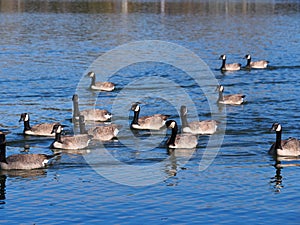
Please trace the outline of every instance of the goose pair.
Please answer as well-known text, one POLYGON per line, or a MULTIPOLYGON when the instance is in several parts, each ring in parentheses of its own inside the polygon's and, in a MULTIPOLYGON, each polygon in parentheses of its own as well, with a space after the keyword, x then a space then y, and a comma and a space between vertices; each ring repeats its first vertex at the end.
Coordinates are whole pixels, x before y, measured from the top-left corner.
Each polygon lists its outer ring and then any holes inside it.
POLYGON ((282 140, 282 126, 278 123, 274 123, 272 126, 271 130, 276 132, 276 141, 270 148, 268 153, 275 156, 299 156, 300 154, 300 142, 298 139, 294 138, 290 138, 286 140, 282 140))
POLYGON ((115 84, 111 82, 96 82, 96 76, 94 72, 90 72, 86 75, 89 76, 91 79, 90 89, 94 90, 103 91, 113 91, 115 88, 115 84))
POLYGON ((139 105, 139 103, 134 103, 131 108, 131 109, 134 113, 134 115, 133 119, 131 123, 131 128, 133 129, 144 130, 142 129, 158 130, 164 127, 165 125, 166 120, 169 118, 169 115, 157 114, 152 115, 148 116, 139 117, 139 114, 141 109, 139 105))
POLYGON ((88 109, 80 111, 79 108, 79 102, 78 104, 79 98, 77 94, 74 94, 72 98, 73 104, 73 121, 79 121, 79 116, 82 115, 84 116, 85 120, 92 121, 97 121, 104 122, 110 120, 112 117, 111 113, 106 110, 102 109, 88 109))
MULTIPOLYGON (((265 60, 255 61, 256 62, 251 61, 251 56, 252 55, 248 54, 244 56, 247 59, 247 63, 245 67, 247 69, 252 69, 250 68, 259 69, 263 69, 267 68, 269 61, 265 60)), ((220 69, 223 71, 237 71, 241 69, 241 64, 239 63, 235 63, 227 64, 226 61, 226 55, 224 54, 219 57, 222 61, 222 65, 220 69)))
POLYGON ((111 140, 114 138, 116 138, 118 133, 119 133, 119 129, 118 125, 114 124, 110 124, 93 127, 88 130, 87 131, 85 127, 84 116, 81 115, 79 120, 80 128, 80 133, 83 134, 87 134, 92 136, 94 140, 107 141, 111 140))
POLYGON ((219 104, 236 105, 240 105, 244 103, 244 98, 247 96, 242 94, 237 94, 223 95, 224 87, 225 86, 220 85, 217 87, 218 93, 219 91, 219 96, 217 101, 219 104))
POLYGON ((24 123, 24 128, 23 133, 27 135, 38 136, 53 136, 56 134, 51 134, 53 127, 56 123, 45 123, 37 124, 33 126, 30 126, 30 118, 28 113, 22 113, 20 117, 20 118, 19 122, 23 121, 24 123))
POLYGON ((37 169, 46 167, 49 160, 60 154, 47 155, 45 154, 16 154, 6 157, 6 138, 4 133, 0 131, 0 168, 3 170, 24 170, 37 169))
POLYGON ((56 134, 55 135, 55 138, 50 147, 50 148, 57 149, 75 150, 79 149, 83 149, 87 147, 92 137, 90 135, 86 134, 82 134, 71 136, 64 136, 62 135, 63 127, 62 125, 58 123, 53 126, 52 133, 56 134))

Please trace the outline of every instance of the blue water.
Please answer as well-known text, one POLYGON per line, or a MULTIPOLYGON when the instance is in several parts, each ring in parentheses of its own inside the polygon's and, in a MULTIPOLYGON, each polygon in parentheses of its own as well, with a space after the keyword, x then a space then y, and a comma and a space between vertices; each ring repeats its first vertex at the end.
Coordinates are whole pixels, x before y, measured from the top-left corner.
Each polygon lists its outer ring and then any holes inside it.
MULTIPOLYGON (((69 133, 78 132, 78 128, 71 123, 72 111, 72 95, 80 90, 96 99, 95 107, 110 109, 115 116, 112 121, 123 126, 119 135, 119 140, 105 144, 93 143, 85 150, 64 152, 46 169, 27 171, 1 171, 0 208, 2 224, 63 224, 67 223, 86 224, 94 223, 117 224, 208 224, 266 224, 298 224, 299 214, 299 159, 281 159, 278 169, 274 168, 275 160, 266 153, 275 139, 275 134, 269 131, 273 122, 280 122, 283 127, 283 138, 299 137, 300 112, 298 99, 300 66, 299 27, 300 5, 298 1, 161 1, 95 1, 1 1, 0 3, 0 129, 10 131, 7 137, 7 155, 21 152, 26 144, 30 145, 29 153, 42 153, 51 154, 51 138, 27 137, 22 136, 23 124, 18 122, 20 114, 24 112, 30 113, 32 124, 58 121, 66 125, 69 133), (158 40, 184 47, 197 55, 208 65, 217 81, 225 87, 225 93, 245 93, 247 103, 242 106, 221 108, 219 112, 224 118, 217 135, 225 134, 222 145, 212 163, 203 171, 198 170, 204 157, 214 153, 205 152, 209 137, 200 137, 196 151, 180 150, 168 155, 164 145, 166 131, 148 133, 142 131, 135 138, 128 128, 132 114, 129 109, 133 99, 121 95, 125 90, 141 100, 142 115, 164 112, 180 123, 177 106, 159 96, 168 96, 178 102, 182 101, 181 89, 193 100, 197 116, 190 112, 188 120, 212 118, 208 101, 200 87, 188 74, 176 67, 159 62, 143 62, 128 66, 117 71, 108 79, 117 84, 115 92, 92 92, 86 88, 82 90, 77 87, 83 80, 88 83, 84 75, 97 58, 121 45, 144 40, 158 40), (221 73, 219 55, 226 54, 229 62, 247 63, 243 56, 249 52, 254 60, 265 59, 271 62, 269 69, 221 73), (116 161, 106 158, 103 149, 120 162, 133 167, 131 172, 121 169, 116 161), (162 79, 178 84, 166 87, 162 79), (147 82, 138 82, 143 78, 148 78, 147 82)), ((94 108, 94 101, 81 97, 80 108, 94 108)), ((106 67, 115 66, 120 60, 106 62, 106 67)), ((101 68, 98 68, 97 80, 101 80, 101 68)))

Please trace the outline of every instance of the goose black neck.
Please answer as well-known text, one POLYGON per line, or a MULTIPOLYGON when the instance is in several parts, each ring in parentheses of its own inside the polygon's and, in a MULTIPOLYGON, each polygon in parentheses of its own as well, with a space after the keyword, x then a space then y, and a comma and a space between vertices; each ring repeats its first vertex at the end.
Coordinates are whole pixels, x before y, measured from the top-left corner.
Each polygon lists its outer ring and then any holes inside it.
POLYGON ((251 59, 247 59, 247 62, 246 67, 250 67, 251 59))
POLYGON ((94 76, 92 76, 91 79, 91 86, 94 85, 95 85, 96 81, 96 77, 94 76))
MULTIPOLYGON (((275 146, 275 150, 280 149, 282 149, 281 142, 282 130, 278 131, 276 131, 276 139, 275 146)), ((278 152, 276 151, 275 151, 276 153, 278 152)))
POLYGON ((80 118, 79 124, 80 134, 85 134, 88 132, 86 130, 84 120, 83 122, 80 118))
POLYGON ((225 69, 226 59, 222 59, 222 64, 221 69, 225 69))
POLYGON ((55 133, 55 141, 62 143, 61 137, 61 133, 55 133))
POLYGON ((79 120, 80 113, 79 109, 78 102, 77 100, 73 100, 73 119, 72 117, 73 122, 78 122, 79 120))
POLYGON ((0 162, 4 162, 7 163, 6 160, 6 142, 2 143, 0 145, 0 162))
POLYGON ((176 123, 173 129, 172 127, 172 133, 170 139, 169 139, 167 144, 169 145, 167 146, 171 145, 175 145, 176 136, 178 132, 178 127, 176 123))
POLYGON ((223 92, 221 91, 219 91, 219 94, 218 101, 223 101, 223 92))
POLYGON ((28 130, 31 130, 30 123, 29 125, 29 120, 25 121, 24 122, 24 132, 28 130))
POLYGON ((187 118, 185 113, 181 113, 181 116, 182 128, 188 127, 188 123, 187 118))
POLYGON ((136 111, 134 111, 134 116, 131 124, 138 124, 138 122, 140 110, 136 111))

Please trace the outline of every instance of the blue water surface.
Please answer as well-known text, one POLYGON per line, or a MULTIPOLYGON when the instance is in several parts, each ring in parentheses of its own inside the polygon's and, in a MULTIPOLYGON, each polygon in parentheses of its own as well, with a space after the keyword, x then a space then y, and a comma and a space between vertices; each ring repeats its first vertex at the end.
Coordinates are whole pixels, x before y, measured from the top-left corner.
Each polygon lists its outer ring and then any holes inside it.
MULTIPOLYGON (((87 149, 75 151, 65 151, 45 169, 26 171, 1 171, 0 208, 2 224, 143 224, 266 224, 298 224, 300 210, 298 194, 300 190, 299 177, 300 170, 298 158, 276 160, 266 153, 275 139, 275 134, 269 131, 273 122, 280 122, 283 127, 283 138, 300 137, 300 105, 298 100, 300 65, 300 38, 299 27, 300 5, 298 1, 251 1, 174 1, 13 1, 1 0, 0 7, 0 129, 11 132, 7 136, 7 155, 21 152, 26 144, 30 145, 29 153, 41 153, 52 154, 51 138, 27 137, 22 136, 23 124, 18 122, 21 113, 30 112, 31 124, 57 121, 67 125, 66 132, 70 134, 78 132, 78 128, 71 123, 72 113, 72 97, 90 66, 97 58, 121 45, 135 41, 158 40, 184 47, 197 55, 208 65, 217 81, 225 87, 225 93, 242 93, 246 95, 246 105, 221 108, 219 112, 225 117, 219 127, 218 134, 225 132, 224 140, 213 161, 205 171, 198 170, 204 157, 214 153, 205 152, 209 137, 200 136, 196 150, 179 150, 169 154, 164 144, 169 131, 141 132, 134 139, 128 127, 133 114, 129 109, 133 99, 123 98, 121 94, 126 88, 134 95, 140 98, 143 115, 158 113, 168 114, 181 125, 177 107, 159 96, 168 95, 179 101, 181 96, 172 83, 169 87, 162 85, 158 77, 174 82, 191 97, 196 109, 196 115, 190 112, 188 120, 204 120, 212 117, 207 98, 197 83, 185 72, 174 66, 159 62, 142 62, 120 69, 108 79, 117 84, 114 92, 92 92, 86 87, 85 92, 96 98, 96 102, 80 99, 80 108, 105 108, 112 111, 124 108, 128 109, 114 118, 112 122, 122 125, 118 140, 102 144, 92 142, 87 149), (265 59, 271 62, 266 70, 245 70, 221 73, 219 69, 221 65, 220 54, 226 54, 229 62, 246 63, 245 54, 251 54, 254 60, 265 59), (106 158, 103 149, 120 162, 133 167, 130 173, 113 160, 106 158), (151 82, 131 84, 145 77, 151 78, 151 82), (122 99, 120 105, 114 105, 117 99, 122 99), (117 180, 107 179, 112 174, 117 180), (141 179, 145 184, 136 186, 141 179)), ((107 67, 117 64, 116 59, 108 62, 107 67)), ((101 80, 101 73, 97 73, 97 80, 101 80)))

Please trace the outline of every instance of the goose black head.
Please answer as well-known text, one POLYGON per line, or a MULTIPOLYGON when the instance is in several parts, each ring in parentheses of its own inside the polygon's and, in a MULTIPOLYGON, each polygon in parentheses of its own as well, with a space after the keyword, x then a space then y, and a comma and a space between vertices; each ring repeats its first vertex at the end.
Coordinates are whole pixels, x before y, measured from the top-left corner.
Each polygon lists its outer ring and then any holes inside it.
POLYGON ((72 98, 72 101, 78 101, 78 99, 79 99, 77 94, 74 94, 72 98))
POLYGON ((245 54, 245 58, 248 60, 251 60, 251 56, 252 55, 248 54, 246 56, 245 54))
POLYGON ((61 124, 58 123, 54 125, 52 130, 51 134, 56 133, 61 133, 63 129, 61 124))
POLYGON ((227 55, 223 54, 221 55, 220 55, 219 59, 224 60, 226 60, 226 56, 227 55))
POLYGON ((187 113, 187 107, 184 105, 182 105, 180 111, 181 115, 186 115, 187 113))
POLYGON ((20 117, 19 122, 24 121, 29 121, 29 114, 27 113, 22 113, 20 117))
POLYGON ((280 124, 276 122, 277 123, 273 123, 271 130, 272 131, 280 132, 282 129, 281 125, 280 124))
POLYGON ((91 71, 92 72, 90 72, 86 75, 89 76, 91 78, 95 77, 95 73, 91 71))
POLYGON ((224 86, 220 85, 219 84, 216 88, 216 91, 221 92, 225 91, 224 90, 224 86))
POLYGON ((172 128, 172 129, 176 127, 177 125, 176 121, 172 120, 168 120, 167 122, 166 120, 165 126, 168 128, 172 128))
POLYGON ((135 103, 133 103, 131 107, 132 112, 133 111, 137 111, 136 112, 140 111, 140 107, 139 104, 141 103, 137 102, 135 103))

